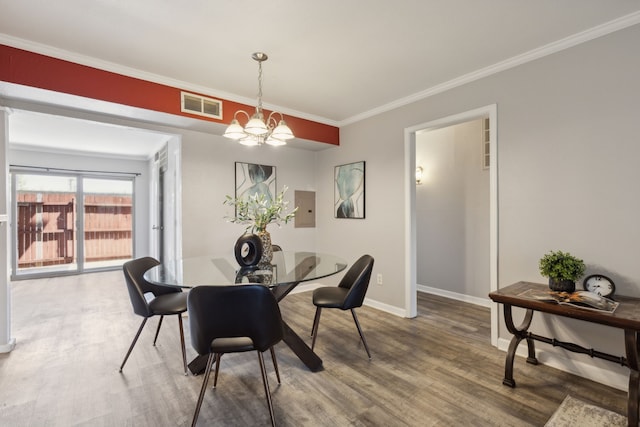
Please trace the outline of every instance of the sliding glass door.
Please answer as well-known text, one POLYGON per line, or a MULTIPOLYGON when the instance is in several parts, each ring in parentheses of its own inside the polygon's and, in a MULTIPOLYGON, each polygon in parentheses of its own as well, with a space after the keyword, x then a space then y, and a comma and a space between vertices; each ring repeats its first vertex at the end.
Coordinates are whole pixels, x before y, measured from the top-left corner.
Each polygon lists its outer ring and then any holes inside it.
POLYGON ((15 220, 13 222, 12 277, 20 277, 65 274, 119 266, 133 256, 133 178, 95 177, 79 174, 61 174, 12 172, 12 201, 15 220))
POLYGON ((111 179, 83 178, 84 219, 84 234, 83 256, 85 269, 112 266, 121 266, 124 260, 132 259, 133 254, 133 211, 132 207, 133 191, 133 180, 115 180, 111 179))
POLYGON ((72 271, 77 269, 76 258, 76 232, 75 227, 77 192, 77 178, 72 176, 29 175, 24 174, 13 174, 12 183, 15 189, 13 200, 15 216, 14 224, 15 246, 14 251, 18 254, 14 272, 55 271, 72 271))

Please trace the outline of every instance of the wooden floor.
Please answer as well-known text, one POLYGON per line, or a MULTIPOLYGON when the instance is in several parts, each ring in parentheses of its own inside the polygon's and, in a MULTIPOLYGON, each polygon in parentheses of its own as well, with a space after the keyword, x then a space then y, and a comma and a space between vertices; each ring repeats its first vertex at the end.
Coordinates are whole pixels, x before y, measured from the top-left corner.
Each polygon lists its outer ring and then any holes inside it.
MULTIPOLYGON (((544 366, 531 366, 518 357, 515 366, 516 389, 501 385, 505 354, 490 345, 489 309, 426 294, 419 294, 417 319, 405 319, 366 307, 359 309, 359 318, 374 358, 369 362, 349 313, 331 309, 323 311, 316 351, 324 360, 324 370, 312 374, 282 342, 276 349, 283 383, 278 386, 268 354, 266 358, 277 423, 281 426, 542 426, 568 394, 623 414, 626 410, 626 393, 544 366)), ((150 319, 122 374, 117 370, 141 319, 133 314, 120 271, 62 278, 12 282, 12 336, 18 340, 13 352, 0 355, 0 426, 189 426, 203 377, 183 375, 176 318, 165 319, 156 348, 151 345, 158 318, 150 319)), ((239 426, 270 425, 257 359, 254 352, 224 356, 217 389, 208 389, 199 418, 199 426, 239 426)), ((308 292, 288 296, 282 303, 283 316, 307 341, 314 312, 308 292)), ((185 322, 188 357, 196 356, 189 344, 188 321, 185 322)))

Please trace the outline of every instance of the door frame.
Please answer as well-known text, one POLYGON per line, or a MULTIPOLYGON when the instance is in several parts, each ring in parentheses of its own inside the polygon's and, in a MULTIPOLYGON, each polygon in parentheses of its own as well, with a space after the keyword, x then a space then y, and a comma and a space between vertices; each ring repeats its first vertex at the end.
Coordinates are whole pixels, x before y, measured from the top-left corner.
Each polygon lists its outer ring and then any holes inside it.
POLYGON ((182 144, 180 135, 170 135, 171 137, 163 149, 159 151, 151 162, 151 174, 152 178, 149 205, 150 203, 149 220, 149 245, 150 255, 158 259, 180 259, 182 255, 182 190, 181 171, 182 161, 181 148, 182 144), (162 218, 161 230, 153 229, 159 225, 160 218, 162 218), (163 184, 161 189, 159 183, 161 172, 163 179, 163 184), (166 157, 166 162, 160 158, 166 157), (165 155, 160 153, 166 151, 165 155), (161 197, 159 190, 163 193, 161 197), (162 203, 159 202, 162 196, 162 203))
MULTIPOLYGON (((489 213, 490 219, 489 229, 490 275, 490 291, 498 290, 498 176, 497 172, 498 160, 497 131, 498 127, 497 116, 497 103, 430 121, 406 128, 404 132, 405 206, 405 260, 405 309, 407 317, 415 317, 417 313, 417 251, 416 188, 415 176, 416 164, 416 133, 420 131, 437 129, 477 119, 488 117, 491 131, 489 140, 491 157, 489 169, 490 191, 489 213)), ((497 347, 498 333, 498 309, 496 304, 491 304, 491 344, 497 347)))

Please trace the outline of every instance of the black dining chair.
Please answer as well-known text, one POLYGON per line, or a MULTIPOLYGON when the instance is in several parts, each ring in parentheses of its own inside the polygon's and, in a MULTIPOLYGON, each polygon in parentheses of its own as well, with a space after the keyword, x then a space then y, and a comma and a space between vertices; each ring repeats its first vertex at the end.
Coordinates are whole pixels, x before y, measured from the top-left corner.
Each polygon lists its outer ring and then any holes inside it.
POLYGON ((320 318, 322 308, 334 308, 344 310, 350 310, 369 359, 371 359, 371 355, 356 314, 355 308, 362 306, 368 287, 373 268, 374 260, 370 255, 364 255, 355 262, 342 279, 337 287, 323 287, 314 290, 312 299, 315 306, 317 307, 312 328, 312 351, 315 345, 317 337, 320 318))
POLYGON ((145 272, 151 268, 160 264, 157 260, 151 257, 144 257, 129 261, 123 264, 123 270, 126 283, 134 313, 144 318, 132 342, 120 367, 121 373, 149 317, 160 316, 153 343, 155 347, 164 316, 169 315, 177 315, 178 317, 182 354, 185 375, 188 375, 187 366, 184 335, 182 317, 182 313, 187 311, 187 293, 178 288, 155 285, 145 280, 143 276, 145 272))
POLYGON ((200 393, 191 426, 196 425, 209 378, 213 362, 217 362, 214 378, 214 389, 216 385, 221 357, 225 353, 257 351, 266 398, 272 425, 276 426, 270 390, 263 357, 263 351, 270 350, 278 382, 280 385, 280 377, 273 347, 283 339, 283 328, 280 310, 276 300, 269 288, 256 284, 219 286, 199 286, 191 290, 187 301, 192 345, 199 355, 209 355, 200 393))

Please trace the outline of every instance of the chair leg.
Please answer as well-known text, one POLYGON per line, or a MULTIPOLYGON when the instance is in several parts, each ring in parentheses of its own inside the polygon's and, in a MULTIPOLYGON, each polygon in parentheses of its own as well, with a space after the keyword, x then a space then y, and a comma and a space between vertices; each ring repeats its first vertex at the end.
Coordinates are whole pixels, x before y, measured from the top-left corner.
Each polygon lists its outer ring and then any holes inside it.
POLYGON ((264 360, 262 352, 257 351, 260 365, 263 382, 270 416, 272 426, 275 427, 275 420, 272 402, 271 398, 271 394, 269 388, 268 380, 266 372, 264 360))
POLYGON ((318 306, 314 317, 314 321, 312 329, 312 342, 311 349, 313 350, 314 348, 317 336, 317 332, 318 330, 320 317, 322 308, 318 306))
POLYGON ((220 363, 222 354, 221 353, 217 353, 215 354, 216 358, 216 365, 214 377, 214 381, 213 388, 215 388, 217 384, 218 375, 219 371, 220 363))
POLYGON ((272 360, 277 378, 278 384, 282 384, 281 383, 278 366, 276 357, 273 345, 270 349, 272 360))
POLYGON ((184 371, 184 375, 187 376, 188 374, 188 370, 186 356, 185 340, 184 337, 183 322, 182 315, 178 313, 179 328, 181 344, 182 355, 183 361, 184 371))
POLYGON ((210 353, 207 362, 207 364, 204 375, 203 382, 195 411, 192 422, 191 426, 195 427, 197 422, 201 406, 203 400, 207 385, 211 369, 215 354, 210 353))
POLYGON ((161 315, 159 321, 158 325, 154 339, 153 344, 153 346, 156 346, 156 343, 159 332, 162 324, 163 318, 165 316, 161 315))
POLYGON ((363 343, 369 359, 371 359, 371 355, 365 338, 362 331, 357 317, 354 309, 352 307, 351 312, 360 336, 363 343))
POLYGON ((141 332, 145 325, 148 318, 144 318, 132 342, 120 367, 119 372, 122 372, 124 366, 127 361, 129 356, 137 341, 139 337, 141 332))

